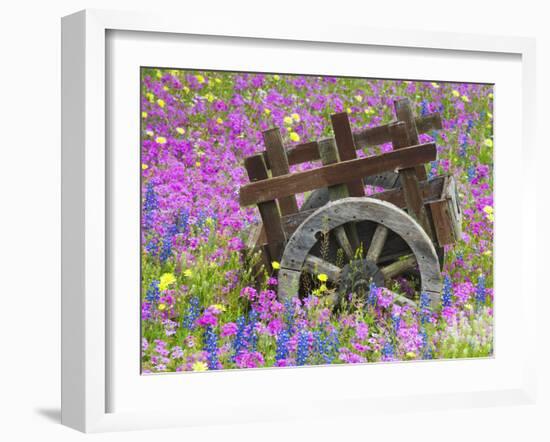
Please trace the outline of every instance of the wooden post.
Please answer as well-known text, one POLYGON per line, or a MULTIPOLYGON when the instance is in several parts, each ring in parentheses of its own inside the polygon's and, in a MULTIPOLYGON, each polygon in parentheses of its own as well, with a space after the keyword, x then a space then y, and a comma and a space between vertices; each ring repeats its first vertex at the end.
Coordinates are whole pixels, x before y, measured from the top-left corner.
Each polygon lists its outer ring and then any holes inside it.
MULTIPOLYGON (((407 132, 409 137, 409 145, 415 145, 419 144, 419 137, 415 117, 414 117, 410 103, 408 99, 404 97, 404 99, 394 101, 394 106, 397 118, 397 120, 405 123, 407 132)), ((417 178, 422 181, 427 179, 426 169, 424 165, 420 165, 415 167, 417 178)))
MULTIPOLYGON (((282 227, 280 214, 277 204, 275 200, 258 203, 258 207, 265 231, 266 238, 268 245, 268 249, 270 256, 270 261, 277 261, 281 259, 284 248, 285 236, 282 227)), ((250 181, 254 182, 268 179, 268 172, 262 154, 258 154, 245 159, 245 165, 250 181)))
MULTIPOLYGON (((431 227, 423 200, 416 171, 414 167, 410 167, 399 170, 399 177, 409 215, 411 215, 424 229, 433 241, 433 235, 431 227)), ((399 149, 410 146, 410 134, 404 122, 399 121, 389 126, 392 139, 392 144, 394 149, 399 149)))
MULTIPOLYGON (((275 128, 263 132, 263 136, 267 155, 273 177, 278 176, 285 175, 290 173, 288 159, 280 132, 279 128, 275 128)), ((289 215, 298 212, 298 208, 295 195, 280 198, 278 201, 281 215, 289 215)))
MULTIPOLYGON (((338 114, 331 115, 331 120, 339 155, 341 161, 351 160, 357 158, 354 139, 347 113, 343 112, 338 114)), ((360 197, 365 195, 364 186, 362 179, 347 182, 349 196, 354 197, 360 197)))

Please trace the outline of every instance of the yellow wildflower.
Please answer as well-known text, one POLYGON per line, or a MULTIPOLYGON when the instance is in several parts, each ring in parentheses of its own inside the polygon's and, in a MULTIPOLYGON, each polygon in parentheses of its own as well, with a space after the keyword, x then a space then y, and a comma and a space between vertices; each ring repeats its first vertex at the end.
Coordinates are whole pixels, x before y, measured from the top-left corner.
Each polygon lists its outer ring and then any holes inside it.
POLYGON ((411 352, 407 352, 405 356, 406 356, 407 359, 412 359, 416 358, 416 354, 414 352, 410 351, 411 352))
POLYGON ((470 310, 474 309, 473 308, 471 304, 467 303, 464 305, 465 309, 470 310))
POLYGON ((147 130, 145 131, 148 136, 152 137, 154 134, 154 132, 150 130, 147 130))
POLYGON ((327 286, 323 283, 323 285, 322 283, 318 290, 319 292, 320 293, 321 293, 327 290, 327 286))
POLYGON ((219 78, 215 78, 215 82, 219 84, 221 83, 221 79, 219 78))
POLYGON ((192 366, 192 370, 196 372, 200 372, 207 371, 208 369, 208 367, 206 363, 201 361, 196 361, 192 366))
POLYGON ((147 112, 143 111, 141 114, 142 118, 147 118, 148 115, 147 112))
POLYGON ((160 99, 159 100, 158 98, 157 103, 161 108, 164 108, 165 106, 165 104, 164 100, 160 99))
POLYGON ((148 165, 143 163, 142 164, 142 170, 146 170, 148 169, 148 165))
POLYGON ((493 99, 494 96, 493 93, 490 93, 488 96, 489 99, 493 99))
POLYGON ((453 89, 452 94, 454 97, 458 97, 460 96, 460 92, 456 90, 454 90, 453 89))
POLYGON ((185 134, 185 129, 180 127, 177 127, 176 130, 177 133, 181 135, 185 134))
POLYGON ((288 116, 285 116, 283 120, 285 124, 290 125, 294 122, 293 121, 292 117, 288 116))
POLYGON ((295 113, 294 112, 291 116, 294 121, 296 122, 300 122, 301 119, 299 114, 295 113))
POLYGON ((190 269, 186 269, 183 273, 185 277, 189 277, 188 278, 192 276, 192 271, 190 269))
POLYGON ((493 114, 489 112, 488 111, 487 115, 489 119, 492 119, 493 118, 493 114))
POLYGON ((280 263, 276 261, 273 261, 271 264, 273 269, 276 270, 280 269, 280 263))
POLYGON ((438 83, 432 82, 431 84, 433 88, 438 89, 440 87, 438 83))
POLYGON ((168 91, 170 89, 166 86, 164 86, 163 89, 164 91, 168 91))
POLYGON ((328 276, 326 274, 322 273, 317 276, 317 277, 319 281, 324 282, 328 281, 328 276))
POLYGON ((183 89, 184 93, 187 93, 191 90, 186 86, 184 86, 183 89))
POLYGON ((200 161, 196 161, 195 165, 196 167, 200 167, 201 166, 201 162, 200 161))
POLYGON ((158 306, 158 310, 162 311, 166 309, 166 304, 162 303, 161 302, 158 306))
POLYGON ((207 93, 205 96, 205 97, 208 101, 208 102, 212 103, 215 99, 215 96, 211 93, 207 93))
POLYGON ((470 102, 470 100, 466 95, 462 95, 461 97, 462 101, 468 103, 466 102, 470 102))
POLYGON ((358 95, 354 96, 354 97, 357 102, 361 102, 363 101, 363 97, 361 95, 358 95))
POLYGON ((226 311, 226 307, 224 305, 220 304, 215 304, 211 306, 211 307, 219 312, 224 312, 226 311))
POLYGON ((352 113, 351 107, 350 109, 349 106, 346 110, 346 111, 348 114, 352 113))
POLYGON ((278 81, 280 78, 279 74, 278 76, 276 73, 273 77, 274 80, 278 81))
POLYGON ((159 144, 165 144, 167 141, 168 140, 164 137, 160 136, 155 139, 155 141, 159 144))
POLYGON ((300 136, 295 132, 291 132, 290 134, 290 138, 293 142, 297 142, 300 141, 300 136))
POLYGON ((223 122, 224 122, 222 118, 218 117, 216 121, 218 124, 223 124, 223 122))
POLYGON ((204 83, 205 81, 205 80, 204 76, 203 76, 199 74, 198 73, 195 77, 200 84, 204 83))
POLYGON ((157 69, 156 70, 156 76, 157 78, 161 78, 162 77, 162 73, 161 70, 157 69))
POLYGON ((165 290, 170 286, 176 282, 176 279, 173 273, 164 273, 160 278, 159 284, 159 288, 161 291, 165 290))
POLYGON ((494 221, 494 210, 492 206, 485 206, 483 209, 486 215, 488 220, 492 222, 494 221))
POLYGON ((150 92, 147 92, 146 94, 146 98, 147 98, 149 102, 153 102, 154 98, 154 94, 150 92))
POLYGON ((485 250, 487 251, 483 252, 483 255, 487 256, 491 256, 492 254, 491 250, 485 250))
POLYGON ((266 115, 270 115, 271 111, 270 109, 266 108, 264 108, 264 112, 266 115))
POLYGON ((491 139, 486 139, 484 142, 485 145, 489 147, 493 147, 493 140, 491 139))

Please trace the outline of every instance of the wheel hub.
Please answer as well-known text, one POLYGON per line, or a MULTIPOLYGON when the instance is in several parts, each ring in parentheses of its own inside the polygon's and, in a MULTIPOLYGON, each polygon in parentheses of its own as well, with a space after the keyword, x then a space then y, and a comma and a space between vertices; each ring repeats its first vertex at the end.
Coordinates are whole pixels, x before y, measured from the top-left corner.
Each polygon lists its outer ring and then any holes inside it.
POLYGON ((371 261, 364 259, 360 259, 351 261, 343 267, 340 279, 340 284, 339 291, 341 295, 346 295, 350 293, 367 293, 371 282, 373 282, 378 286, 384 286, 384 280, 378 266, 371 261))

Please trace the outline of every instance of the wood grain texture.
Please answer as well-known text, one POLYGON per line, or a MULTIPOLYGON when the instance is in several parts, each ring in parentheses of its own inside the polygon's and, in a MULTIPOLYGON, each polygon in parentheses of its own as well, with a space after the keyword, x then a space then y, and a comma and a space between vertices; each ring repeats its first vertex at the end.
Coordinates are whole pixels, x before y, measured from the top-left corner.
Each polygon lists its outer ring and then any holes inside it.
MULTIPOLYGON (((410 143, 411 144, 415 145, 419 143, 419 134, 416 122, 409 99, 406 98, 394 101, 394 107, 397 118, 397 120, 405 123, 410 143)), ((419 165, 415 167, 418 179, 423 180, 427 180, 426 169, 424 165, 419 165)))
MULTIPOLYGON (((280 213, 276 202, 272 200, 259 203, 258 207, 262 221, 271 260, 279 260, 282 255, 285 239, 285 235, 282 227, 280 213)), ((268 173, 262 154, 249 157, 245 160, 245 166, 248 175, 251 182, 259 182, 266 181, 268 177, 268 173)))
POLYGON ((295 276, 303 269, 305 261, 310 251, 317 241, 317 234, 327 228, 331 230, 350 221, 372 221, 383 225, 401 237, 407 244, 414 255, 419 267, 421 278, 421 290, 429 293, 432 308, 439 307, 439 296, 442 286, 442 281, 437 254, 430 239, 420 225, 404 212, 393 205, 386 202, 366 197, 358 198, 351 197, 328 203, 318 209, 301 224, 288 241, 281 262, 281 269, 295 277, 288 279, 284 286, 279 292, 279 297, 283 298, 293 293, 298 293, 300 279, 295 276))
MULTIPOLYGON (((285 175, 290 173, 288 160, 287 157, 280 131, 277 127, 263 132, 264 143, 266 147, 266 152, 271 168, 271 173, 273 177, 278 176, 285 175)), ((295 196, 291 195, 279 199, 278 202, 281 215, 287 215, 298 212, 298 207, 295 196)))
MULTIPOLYGON (((356 149, 380 145, 391 141, 389 130, 389 124, 379 126, 352 132, 356 149)), ((316 161, 320 159, 316 141, 311 141, 294 146, 286 145, 285 148, 290 166, 311 161, 316 161)), ((442 128, 441 118, 439 113, 432 113, 416 119, 416 126, 419 133, 425 133, 442 128)), ((271 168, 266 152, 262 152, 268 169, 271 168)))
MULTIPOLYGON (((331 115, 331 121, 333 130, 335 137, 336 145, 339 155, 340 161, 346 161, 356 159, 357 157, 353 134, 351 128, 347 112, 343 112, 331 115)), ((360 178, 346 183, 348 190, 349 196, 354 197, 360 197, 365 195, 364 186, 362 178, 361 176, 360 178)))
POLYGON ((268 180, 258 180, 240 188, 240 206, 247 206, 309 191, 342 183, 365 176, 392 170, 410 167, 432 161, 436 158, 436 148, 434 142, 405 148, 398 151, 388 152, 380 155, 341 162, 319 168, 272 178, 268 180))

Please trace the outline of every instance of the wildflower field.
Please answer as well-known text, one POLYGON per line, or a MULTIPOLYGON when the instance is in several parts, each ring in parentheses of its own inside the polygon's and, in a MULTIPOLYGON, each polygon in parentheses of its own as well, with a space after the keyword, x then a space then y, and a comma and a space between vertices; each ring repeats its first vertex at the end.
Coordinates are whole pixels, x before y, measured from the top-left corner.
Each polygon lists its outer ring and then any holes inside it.
MULTIPOLYGON (((143 68, 141 74, 141 183, 142 187, 141 242, 141 347, 143 373, 270 367, 492 356, 493 349, 493 164, 492 117, 493 87, 489 85, 265 74, 253 74, 143 68), (247 227, 260 219, 257 207, 240 208, 238 189, 249 182, 242 159, 265 149, 261 132, 279 126, 286 144, 295 144, 331 136, 330 114, 347 111, 354 130, 381 125, 394 119, 393 100, 408 97, 417 116, 440 111, 444 129, 420 135, 420 142, 435 141, 439 158, 428 166, 430 176, 449 173, 455 178, 463 216, 463 237, 453 246, 447 246, 443 269, 444 285, 441 310, 431 311, 418 293, 407 293, 407 287, 397 284, 387 288, 372 285, 365 296, 350 293, 346 303, 335 310, 324 303, 325 275, 318 274, 309 293, 281 302, 277 297, 277 261, 267 275, 257 275, 254 258, 242 252, 247 227), (406 295, 419 301, 417 308, 395 302, 395 295, 406 295)), ((358 151, 360 157, 392 150, 390 144, 358 151)), ((291 167, 291 171, 319 167, 319 163, 307 163, 291 167)), ((368 187, 367 195, 378 190, 368 187)))

